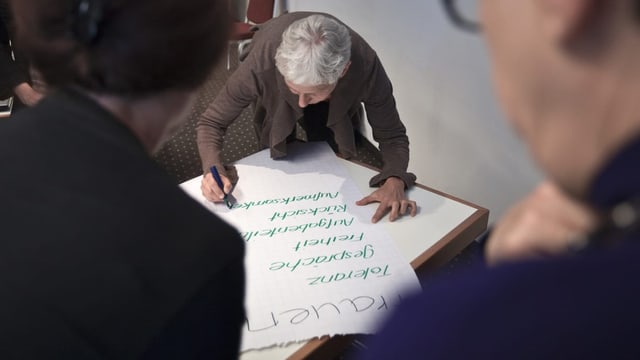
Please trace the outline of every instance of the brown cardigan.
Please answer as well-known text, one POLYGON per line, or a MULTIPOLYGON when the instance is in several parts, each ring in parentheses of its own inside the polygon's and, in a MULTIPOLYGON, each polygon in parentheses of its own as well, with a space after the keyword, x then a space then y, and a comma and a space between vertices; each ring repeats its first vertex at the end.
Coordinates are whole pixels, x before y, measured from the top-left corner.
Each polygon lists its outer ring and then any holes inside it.
MULTIPOLYGON (((298 105, 298 98, 288 90, 283 77, 275 66, 275 54, 284 31, 293 21, 315 14, 311 12, 294 12, 279 16, 259 26, 250 46, 248 55, 228 80, 224 87, 200 118, 197 126, 198 146, 205 174, 212 165, 222 168, 221 152, 223 144, 223 136, 227 128, 248 105, 255 103, 254 125, 262 146, 271 148, 271 158, 286 156, 286 139, 294 131, 297 121, 303 117, 303 111, 298 105)), ((370 180, 370 186, 378 186, 386 177, 395 176, 402 178, 408 188, 415 183, 415 175, 406 171, 409 159, 409 143, 405 128, 399 118, 392 92, 392 86, 376 53, 357 33, 350 29, 352 39, 351 64, 348 71, 339 81, 331 96, 327 126, 332 130, 341 155, 348 158, 356 154, 353 118, 357 116, 363 102, 368 119, 373 131, 373 137, 379 144, 384 166, 381 172, 370 180)))

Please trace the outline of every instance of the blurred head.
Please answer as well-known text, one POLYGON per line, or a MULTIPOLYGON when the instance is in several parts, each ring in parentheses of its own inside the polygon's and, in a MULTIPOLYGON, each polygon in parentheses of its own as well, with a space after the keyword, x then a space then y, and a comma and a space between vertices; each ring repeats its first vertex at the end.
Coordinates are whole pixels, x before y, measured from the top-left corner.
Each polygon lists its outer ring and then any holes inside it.
POLYGON ((309 101, 301 100, 301 107, 327 99, 340 78, 345 74, 350 63, 351 45, 351 38, 348 29, 336 20, 322 15, 312 15, 293 23, 285 30, 282 36, 282 41, 277 50, 275 59, 277 67, 292 91, 297 94, 307 94, 309 101), (291 88, 291 85, 300 89, 291 88))
POLYGON ((520 136, 525 140, 534 159, 557 183, 575 195, 584 195, 588 190, 590 182, 607 159, 627 141, 640 132, 640 108, 637 100, 640 78, 640 0, 618 0, 614 1, 594 0, 481 0, 480 15, 482 30, 486 36, 492 60, 494 82, 500 102, 520 136))
POLYGON ((204 82, 212 67, 225 48, 229 23, 227 2, 223 0, 45 0, 12 0, 21 48, 43 75, 48 84, 55 87, 68 86, 77 86, 93 93, 134 97, 143 96, 168 90, 192 90, 204 82))

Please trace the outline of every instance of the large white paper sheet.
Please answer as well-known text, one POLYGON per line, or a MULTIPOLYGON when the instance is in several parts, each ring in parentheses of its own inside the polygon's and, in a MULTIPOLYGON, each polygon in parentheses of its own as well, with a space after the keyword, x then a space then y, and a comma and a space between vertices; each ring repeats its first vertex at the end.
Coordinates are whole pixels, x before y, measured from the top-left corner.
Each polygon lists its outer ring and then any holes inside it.
POLYGON ((209 209, 236 227, 247 243, 246 267, 247 271, 246 322, 243 332, 242 351, 308 339, 325 335, 360 333, 371 333, 379 320, 386 316, 403 295, 420 289, 415 273, 383 227, 369 222, 376 206, 359 207, 354 203, 363 196, 350 178, 347 171, 325 143, 304 144, 304 151, 290 150, 294 153, 285 160, 270 160, 268 150, 253 155, 236 163, 240 180, 233 194, 237 202, 230 211, 224 205, 208 203, 200 193, 200 178, 196 178, 182 184, 183 189, 209 209))

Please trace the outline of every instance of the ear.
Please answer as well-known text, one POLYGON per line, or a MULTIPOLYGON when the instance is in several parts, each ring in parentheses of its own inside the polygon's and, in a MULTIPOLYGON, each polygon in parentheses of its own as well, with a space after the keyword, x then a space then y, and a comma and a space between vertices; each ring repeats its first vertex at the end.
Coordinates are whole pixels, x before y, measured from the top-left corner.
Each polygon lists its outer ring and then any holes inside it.
POLYGON ((345 66, 341 75, 340 76, 341 79, 347 72, 351 64, 351 61, 349 61, 345 66))
POLYGON ((601 4, 601 0, 537 0, 540 9, 542 30, 544 34, 560 42, 566 42, 580 36, 584 30, 588 27, 593 15, 598 11, 598 8, 601 4))

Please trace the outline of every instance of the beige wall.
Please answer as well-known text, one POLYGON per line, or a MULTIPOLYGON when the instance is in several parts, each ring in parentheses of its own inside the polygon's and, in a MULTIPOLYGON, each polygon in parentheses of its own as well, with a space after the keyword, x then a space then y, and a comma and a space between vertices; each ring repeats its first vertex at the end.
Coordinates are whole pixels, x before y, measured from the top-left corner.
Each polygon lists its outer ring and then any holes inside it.
POLYGON ((401 117, 407 128, 411 143, 410 170, 416 173, 420 182, 484 206, 491 210, 491 221, 495 220, 508 206, 526 193, 539 180, 540 175, 531 163, 519 141, 505 124, 503 116, 498 108, 491 86, 487 55, 481 37, 461 32, 450 25, 441 8, 440 1, 386 0, 287 0, 288 11, 311 10, 331 13, 341 19, 361 34, 377 51, 394 86, 394 92, 401 117))

